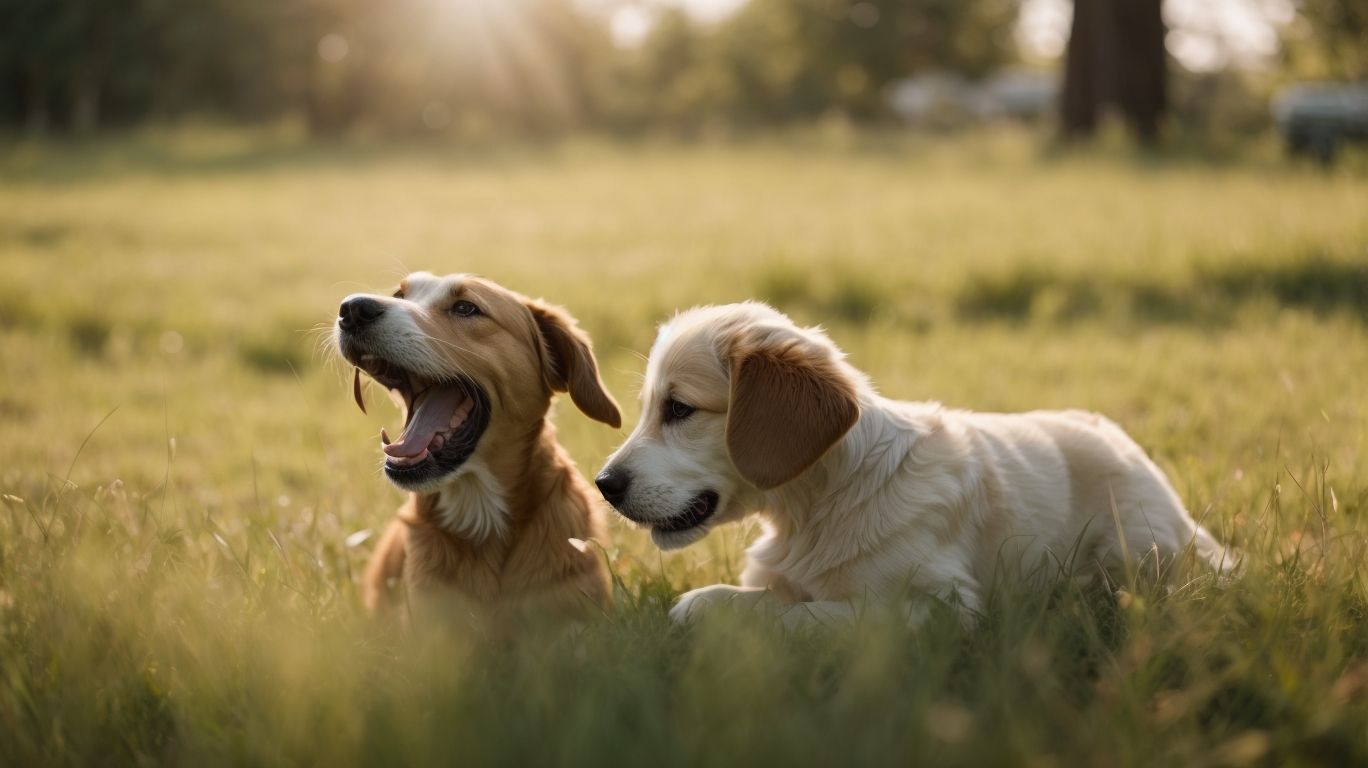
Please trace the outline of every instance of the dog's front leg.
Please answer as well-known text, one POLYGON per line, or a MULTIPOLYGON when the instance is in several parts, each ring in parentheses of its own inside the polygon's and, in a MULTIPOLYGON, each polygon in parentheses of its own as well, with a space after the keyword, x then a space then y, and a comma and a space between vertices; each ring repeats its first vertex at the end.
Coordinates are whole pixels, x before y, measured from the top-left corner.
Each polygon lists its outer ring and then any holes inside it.
POLYGON ((407 525, 398 519, 391 522, 377 545, 364 573, 361 584, 363 604, 372 615, 385 615, 394 605, 394 592, 402 582, 407 550, 407 525))
POLYGON ((751 609, 763 604, 778 606, 770 591, 764 588, 735 586, 718 584, 692 590, 682 595, 669 613, 670 619, 677 624, 686 624, 694 622, 703 614, 715 610, 720 607, 729 606, 740 609, 751 609))

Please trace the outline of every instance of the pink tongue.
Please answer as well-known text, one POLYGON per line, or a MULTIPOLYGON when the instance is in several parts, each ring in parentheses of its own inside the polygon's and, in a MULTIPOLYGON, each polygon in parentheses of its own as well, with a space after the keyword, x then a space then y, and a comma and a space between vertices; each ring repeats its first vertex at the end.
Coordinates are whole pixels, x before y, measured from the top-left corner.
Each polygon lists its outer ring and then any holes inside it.
POLYGON ((459 387, 452 385, 437 385, 430 388, 418 396, 416 402, 411 406, 414 410, 402 434, 395 442, 383 447, 384 453, 392 457, 407 458, 418 456, 424 452, 438 432, 448 429, 453 415, 467 397, 459 387))

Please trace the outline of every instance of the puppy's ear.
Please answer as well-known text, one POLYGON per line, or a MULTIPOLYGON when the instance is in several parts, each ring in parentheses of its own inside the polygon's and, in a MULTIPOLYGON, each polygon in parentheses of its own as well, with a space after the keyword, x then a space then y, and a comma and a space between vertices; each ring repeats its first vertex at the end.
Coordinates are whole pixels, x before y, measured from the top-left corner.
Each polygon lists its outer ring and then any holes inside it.
POLYGON ((543 344, 543 375, 549 387, 554 391, 568 392, 572 400, 581 411, 591 418, 616 428, 621 427, 621 418, 618 406, 606 389, 600 377, 589 339, 565 310, 536 300, 528 300, 526 303, 533 316, 543 344))
POLYGON ((800 337, 776 341, 772 338, 757 342, 738 342, 732 351, 730 402, 726 427, 726 441, 731 461, 743 477, 764 491, 789 482, 811 466, 855 424, 860 413, 855 387, 827 350, 800 337))

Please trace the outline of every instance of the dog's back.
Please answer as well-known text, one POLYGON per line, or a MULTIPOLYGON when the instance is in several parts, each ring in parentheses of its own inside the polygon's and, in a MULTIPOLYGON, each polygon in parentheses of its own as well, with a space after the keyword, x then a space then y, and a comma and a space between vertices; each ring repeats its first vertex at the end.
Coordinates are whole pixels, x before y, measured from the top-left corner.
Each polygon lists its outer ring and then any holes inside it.
MULTIPOLYGON (((1199 556, 1218 568, 1229 569, 1232 559, 1210 534, 1193 520, 1164 474, 1133 439, 1110 419, 1092 412, 1069 410, 1007 414, 956 412, 953 417, 963 421, 978 449, 977 455, 992 457, 982 463, 1001 485, 1012 489, 1010 496, 998 500, 1009 520, 994 529, 1011 532, 1016 541, 986 542, 1009 551, 1045 549, 1057 566, 1073 570, 1098 564, 1119 575, 1129 563, 1171 559, 1194 545, 1199 556)), ((1029 555, 1021 558, 1022 562, 1034 562, 1029 555)))

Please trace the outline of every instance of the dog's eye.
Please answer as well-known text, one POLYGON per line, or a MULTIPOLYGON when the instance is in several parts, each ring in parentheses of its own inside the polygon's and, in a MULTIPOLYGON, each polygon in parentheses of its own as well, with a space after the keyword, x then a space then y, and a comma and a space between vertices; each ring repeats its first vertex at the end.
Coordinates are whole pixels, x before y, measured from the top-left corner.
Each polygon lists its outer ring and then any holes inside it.
POLYGON ((673 399, 666 400, 664 408, 663 421, 669 423, 683 420, 687 418, 695 412, 696 408, 673 399))
POLYGON ((465 300, 461 300, 454 303, 451 308, 451 313, 464 317, 469 317, 480 314, 479 308, 471 302, 465 300))

